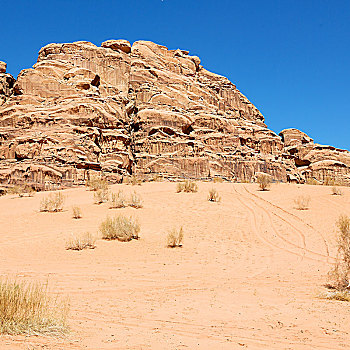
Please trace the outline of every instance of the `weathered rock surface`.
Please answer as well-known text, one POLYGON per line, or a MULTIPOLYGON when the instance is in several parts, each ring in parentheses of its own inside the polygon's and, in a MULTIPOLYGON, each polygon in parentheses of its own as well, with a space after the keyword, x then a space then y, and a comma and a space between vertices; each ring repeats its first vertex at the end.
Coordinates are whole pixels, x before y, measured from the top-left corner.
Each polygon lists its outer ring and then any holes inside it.
POLYGON ((295 165, 298 169, 298 173, 306 180, 312 178, 322 183, 327 179, 331 178, 340 183, 350 185, 350 152, 346 150, 336 148, 332 146, 322 145, 313 142, 313 140, 306 134, 296 129, 287 129, 280 132, 280 135, 284 144, 284 149, 287 154, 287 156, 294 160, 295 165))
POLYGON ((125 40, 107 40, 99 47, 89 42, 79 42, 64 44, 49 44, 40 50, 37 63, 30 69, 22 70, 16 81, 10 74, 0 73, 0 179, 3 183, 27 181, 42 187, 53 185, 69 185, 81 183, 91 171, 99 171, 112 180, 118 181, 122 175, 133 173, 147 177, 159 173, 168 178, 190 177, 195 178, 207 178, 218 176, 237 181, 250 181, 256 172, 270 173, 276 180, 286 181, 291 178, 301 181, 310 176, 320 178, 329 172, 346 177, 349 173, 349 152, 315 144, 311 138, 295 129, 283 130, 280 136, 268 129, 260 112, 227 78, 207 71, 200 64, 200 59, 183 50, 169 50, 165 47, 148 41, 137 41, 132 46, 125 40))

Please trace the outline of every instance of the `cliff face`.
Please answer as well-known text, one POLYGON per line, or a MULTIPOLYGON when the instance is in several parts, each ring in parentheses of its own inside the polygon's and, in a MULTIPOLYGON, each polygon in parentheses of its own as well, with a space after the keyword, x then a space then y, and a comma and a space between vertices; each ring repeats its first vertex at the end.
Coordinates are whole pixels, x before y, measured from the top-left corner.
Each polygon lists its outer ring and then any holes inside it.
POLYGON ((6 65, 0 63, 0 180, 4 183, 24 181, 41 185, 48 183, 67 185, 83 183, 88 171, 99 171, 112 180, 119 180, 122 175, 136 174, 147 178, 159 173, 168 178, 190 177, 195 178, 206 178, 221 176, 233 181, 250 181, 256 172, 268 172, 277 180, 290 180, 301 181, 310 176, 321 179, 325 176, 337 174, 345 179, 349 174, 350 160, 349 152, 314 144, 308 136, 294 129, 285 130, 279 136, 266 127, 263 116, 251 102, 226 78, 205 70, 200 64, 200 59, 182 50, 169 50, 165 47, 146 41, 135 42, 132 46, 126 40, 109 40, 98 47, 88 42, 78 42, 66 44, 49 44, 40 50, 38 60, 32 69, 23 70, 16 80, 6 72, 6 65), (330 159, 333 164, 319 164, 330 159))

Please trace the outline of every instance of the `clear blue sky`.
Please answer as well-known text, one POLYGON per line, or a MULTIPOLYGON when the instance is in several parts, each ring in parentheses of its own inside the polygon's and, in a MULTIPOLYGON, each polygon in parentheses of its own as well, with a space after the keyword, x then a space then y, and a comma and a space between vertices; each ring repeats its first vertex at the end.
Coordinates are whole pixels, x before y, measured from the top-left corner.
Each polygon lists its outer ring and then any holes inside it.
POLYGON ((142 39, 157 42, 171 49, 182 48, 200 57, 205 68, 228 77, 262 112, 269 127, 277 132, 285 128, 296 127, 306 132, 318 142, 350 149, 350 41, 350 0, 332 0, 212 0, 62 0, 58 1, 20 0, 15 1, 1 0, 0 60, 8 62, 8 72, 16 76, 21 69, 30 67, 35 63, 39 49, 49 42, 70 42, 80 40, 90 41, 98 45, 105 40, 124 38, 131 42, 142 39))

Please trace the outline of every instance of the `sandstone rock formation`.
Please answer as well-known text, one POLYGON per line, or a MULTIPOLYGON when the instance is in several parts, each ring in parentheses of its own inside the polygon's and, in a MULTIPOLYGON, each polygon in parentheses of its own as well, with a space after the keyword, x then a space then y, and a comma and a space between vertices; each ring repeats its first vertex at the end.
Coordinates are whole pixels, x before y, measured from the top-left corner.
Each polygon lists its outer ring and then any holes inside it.
POLYGON ((308 177, 322 177, 331 172, 345 178, 349 173, 349 152, 315 144, 308 136, 294 129, 285 130, 279 135, 268 129, 260 112, 227 78, 207 71, 200 64, 200 59, 183 50, 169 50, 165 47, 148 41, 137 41, 132 46, 125 40, 107 40, 99 47, 89 42, 79 42, 64 44, 49 44, 40 50, 37 62, 32 68, 23 70, 16 80, 6 72, 6 65, 0 63, 0 181, 4 183, 27 182, 39 188, 80 184, 94 171, 100 172, 112 181, 119 181, 122 175, 135 174, 148 178, 158 173, 168 178, 208 178, 219 176, 235 181, 250 181, 256 172, 270 173, 275 180, 285 181, 290 180, 301 182, 308 177))

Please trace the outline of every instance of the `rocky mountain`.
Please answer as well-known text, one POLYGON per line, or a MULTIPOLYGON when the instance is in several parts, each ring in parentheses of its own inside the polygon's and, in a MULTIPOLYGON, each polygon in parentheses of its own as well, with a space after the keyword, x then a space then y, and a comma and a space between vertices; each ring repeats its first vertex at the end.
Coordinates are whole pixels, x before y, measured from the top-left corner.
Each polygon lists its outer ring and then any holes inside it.
POLYGON ((0 61, 0 180, 3 184, 27 182, 40 188, 81 184, 94 172, 99 172, 112 181, 120 181, 122 176, 133 174, 148 179, 158 174, 171 179, 183 178, 208 179, 218 176, 231 181, 251 181, 257 171, 271 174, 275 180, 302 182, 312 177, 321 182, 329 176, 350 184, 350 152, 332 147, 315 144, 311 138, 296 129, 283 130, 279 135, 268 129, 260 112, 227 78, 208 71, 200 65, 200 59, 183 50, 169 50, 165 47, 148 41, 137 41, 131 46, 127 40, 108 40, 99 47, 89 42, 79 42, 47 45, 40 50, 37 62, 32 68, 21 71, 17 79, 6 73, 6 64, 0 61))

